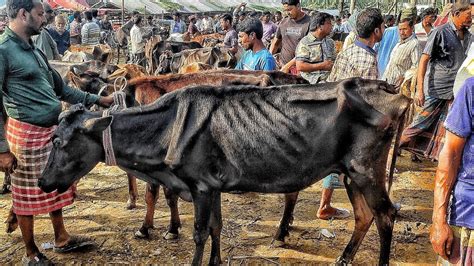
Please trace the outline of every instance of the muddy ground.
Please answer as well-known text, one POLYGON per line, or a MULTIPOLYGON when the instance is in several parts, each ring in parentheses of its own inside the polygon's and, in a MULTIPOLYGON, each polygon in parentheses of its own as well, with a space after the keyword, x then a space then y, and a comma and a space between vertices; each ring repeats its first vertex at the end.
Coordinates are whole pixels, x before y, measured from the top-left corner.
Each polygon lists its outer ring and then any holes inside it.
MULTIPOLYGON (((100 165, 79 182, 77 201, 64 209, 65 223, 70 233, 90 236, 97 242, 96 247, 84 251, 67 254, 57 254, 50 250, 44 250, 45 254, 55 262, 62 264, 118 263, 169 264, 185 264, 191 262, 194 246, 192 238, 193 218, 193 209, 191 204, 180 200, 179 205, 182 225, 179 240, 164 240, 161 235, 166 229, 169 218, 169 213, 163 197, 158 201, 155 216, 155 227, 149 240, 139 240, 134 238, 134 233, 140 225, 145 214, 144 197, 144 183, 139 181, 140 197, 137 210, 126 210, 127 190, 126 174, 117 168, 100 165)), ((354 225, 353 217, 345 220, 324 221, 316 218, 316 212, 321 193, 321 183, 317 183, 301 193, 296 207, 295 218, 286 246, 274 249, 270 244, 283 210, 283 195, 267 195, 252 193, 241 195, 224 194, 222 198, 223 223, 222 240, 222 251, 223 263, 230 263, 234 265, 249 264, 327 264, 333 262, 341 253, 349 239, 354 225), (321 229, 326 229, 335 234, 335 238, 330 239, 321 235, 321 229)), ((433 264, 436 259, 429 243, 429 231, 433 198, 432 194, 435 165, 427 161, 420 164, 411 163, 408 156, 405 152, 397 164, 398 170, 391 199, 402 204, 402 208, 397 219, 392 245, 391 262, 407 264, 433 264)), ((17 264, 23 255, 24 250, 19 229, 8 236, 2 226, 0 233, 0 264, 11 263, 17 264)), ((355 259, 354 264, 375 264, 378 259, 379 241, 375 226, 373 224, 355 259)), ((35 230, 37 245, 53 240, 52 226, 47 215, 36 217, 35 230)), ((335 191, 333 199, 334 206, 352 209, 344 188, 335 191)), ((11 195, 0 195, 0 218, 4 222, 11 204, 11 195)), ((208 241, 204 261, 209 259, 210 241, 208 241)), ((0 181, 3 184, 3 175, 0 181)))

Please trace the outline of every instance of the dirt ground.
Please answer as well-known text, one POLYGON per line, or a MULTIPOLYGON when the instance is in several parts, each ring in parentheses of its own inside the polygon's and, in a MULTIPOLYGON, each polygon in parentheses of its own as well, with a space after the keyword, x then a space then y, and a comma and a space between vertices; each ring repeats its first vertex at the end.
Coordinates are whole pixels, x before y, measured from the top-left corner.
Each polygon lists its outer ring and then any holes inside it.
MULTIPOLYGON (((140 197, 137 210, 126 210, 127 190, 126 174, 118 168, 100 165, 79 182, 77 201, 64 209, 65 223, 70 233, 91 236, 96 242, 96 246, 85 251, 66 254, 56 254, 50 249, 42 251, 56 263, 81 265, 93 263, 100 264, 108 263, 133 264, 187 264, 191 262, 195 244, 192 239, 193 217, 193 209, 191 204, 180 200, 179 207, 182 224, 179 240, 164 240, 161 235, 166 229, 169 218, 169 212, 163 197, 159 199, 155 216, 155 227, 149 240, 134 239, 134 233, 141 224, 145 214, 144 183, 139 181, 140 197)), ((300 193, 295 213, 295 219, 286 245, 281 248, 272 248, 270 244, 283 211, 283 195, 250 193, 242 195, 223 194, 222 201, 223 221, 224 227, 222 233, 222 253, 223 263, 236 265, 247 264, 330 264, 340 255, 350 238, 354 223, 352 217, 345 220, 324 221, 316 218, 316 212, 321 193, 321 182, 316 184, 300 193), (327 238, 320 233, 323 228, 335 234, 335 238, 327 238)), ((418 164, 410 162, 408 154, 404 153, 399 159, 392 197, 395 202, 401 202, 402 208, 396 221, 392 245, 391 262, 395 264, 433 264, 436 258, 429 243, 429 231, 433 198, 432 194, 435 165, 428 161, 418 164)), ((8 236, 2 226, 0 233, 0 264, 18 264, 25 251, 24 250, 19 229, 8 236)), ((379 239, 373 224, 361 246, 354 262, 356 264, 374 264, 378 261, 379 239)), ((35 230, 37 245, 53 241, 52 227, 47 215, 36 217, 35 230)), ((334 206, 352 209, 344 188, 335 191, 333 199, 334 206)), ((11 194, 0 196, 0 218, 4 222, 11 204, 11 194)), ((204 261, 207 263, 209 257, 210 241, 208 241, 204 261)), ((3 175, 0 181, 3 185, 3 175)))

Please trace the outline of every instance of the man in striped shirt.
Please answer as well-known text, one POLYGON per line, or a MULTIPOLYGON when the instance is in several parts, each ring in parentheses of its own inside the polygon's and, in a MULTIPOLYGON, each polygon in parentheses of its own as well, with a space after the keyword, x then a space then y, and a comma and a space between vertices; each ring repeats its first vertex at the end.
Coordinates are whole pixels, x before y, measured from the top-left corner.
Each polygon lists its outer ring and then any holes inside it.
POLYGON ((99 25, 92 20, 93 18, 91 11, 87 11, 84 13, 87 21, 83 26, 81 30, 82 41, 82 45, 98 45, 100 41, 100 29, 99 25))
POLYGON ((411 79, 417 68, 419 60, 421 56, 421 46, 415 35, 413 35, 414 25, 412 16, 401 20, 398 26, 398 29, 400 40, 396 45, 391 53, 389 62, 382 78, 384 80, 391 84, 400 85, 405 78, 405 74, 411 74, 411 77, 407 75, 406 79, 411 79))

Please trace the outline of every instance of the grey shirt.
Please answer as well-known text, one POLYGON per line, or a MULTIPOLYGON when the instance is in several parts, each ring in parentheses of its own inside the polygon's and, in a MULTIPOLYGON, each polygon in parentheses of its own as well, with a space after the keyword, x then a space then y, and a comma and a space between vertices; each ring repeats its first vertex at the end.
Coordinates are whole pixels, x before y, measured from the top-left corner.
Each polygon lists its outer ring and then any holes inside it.
POLYGON ((471 35, 468 30, 464 30, 464 40, 458 39, 457 31, 451 20, 449 22, 433 30, 430 34, 423 53, 429 55, 430 59, 427 67, 427 71, 424 78, 424 94, 434 98, 449 100, 453 98, 453 86, 457 72, 465 59, 471 43, 471 35))
POLYGON ((224 39, 223 43, 226 48, 230 48, 237 47, 238 45, 238 34, 235 30, 235 29, 231 27, 227 32, 224 38, 224 39))

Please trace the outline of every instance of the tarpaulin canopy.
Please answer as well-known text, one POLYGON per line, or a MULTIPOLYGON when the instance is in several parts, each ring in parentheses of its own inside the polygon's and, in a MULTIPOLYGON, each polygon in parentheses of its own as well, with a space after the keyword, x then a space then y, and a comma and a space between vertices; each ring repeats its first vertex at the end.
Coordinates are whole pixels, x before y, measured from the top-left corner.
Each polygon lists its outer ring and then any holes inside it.
POLYGON ((72 10, 84 10, 88 8, 89 8, 89 6, 86 1, 87 0, 48 0, 48 3, 54 8, 58 8, 60 7, 72 10))

